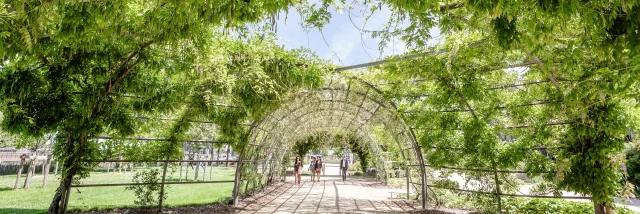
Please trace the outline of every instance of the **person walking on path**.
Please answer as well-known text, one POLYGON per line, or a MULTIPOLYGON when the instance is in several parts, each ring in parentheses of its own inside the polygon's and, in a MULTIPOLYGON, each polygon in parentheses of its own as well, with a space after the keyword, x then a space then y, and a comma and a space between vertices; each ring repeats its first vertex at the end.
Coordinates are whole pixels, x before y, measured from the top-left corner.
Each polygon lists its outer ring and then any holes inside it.
POLYGON ((315 168, 316 163, 316 159, 315 157, 311 157, 312 159, 309 167, 308 170, 311 171, 311 181, 314 182, 315 182, 316 173, 315 168))
POLYGON ((321 158, 317 158, 315 166, 315 170, 317 177, 317 182, 320 182, 320 177, 323 166, 323 164, 321 158))
POLYGON ((346 181, 346 175, 348 168, 348 162, 347 160, 343 158, 341 161, 340 166, 340 170, 342 177, 343 182, 346 181))
POLYGON ((295 180, 294 183, 300 185, 301 173, 302 168, 302 164, 301 161, 300 156, 296 156, 294 167, 294 176, 295 180))

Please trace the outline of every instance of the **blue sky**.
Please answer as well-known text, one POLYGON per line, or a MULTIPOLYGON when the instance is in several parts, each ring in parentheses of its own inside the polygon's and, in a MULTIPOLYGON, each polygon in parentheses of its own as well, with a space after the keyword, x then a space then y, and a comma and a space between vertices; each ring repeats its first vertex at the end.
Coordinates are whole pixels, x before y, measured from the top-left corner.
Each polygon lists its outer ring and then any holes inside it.
MULTIPOLYGON (((361 34, 358 28, 369 30, 379 30, 383 28, 391 13, 388 9, 384 8, 374 13, 365 26, 365 17, 362 12, 362 7, 356 4, 351 11, 351 20, 348 11, 340 13, 332 10, 332 18, 329 24, 323 28, 322 33, 317 29, 313 29, 307 32, 300 26, 301 19, 299 14, 295 10, 291 10, 288 14, 281 14, 277 23, 277 29, 278 43, 289 49, 294 48, 305 47, 315 51, 318 56, 324 59, 330 60, 340 66, 358 64, 373 61, 382 57, 394 54, 403 54, 406 50, 405 44, 397 39, 386 47, 381 52, 378 47, 379 43, 379 39, 373 39, 369 34, 361 34)), ((439 30, 435 29, 431 31, 433 39, 439 36, 439 30)), ((428 42, 434 44, 435 40, 428 42)))

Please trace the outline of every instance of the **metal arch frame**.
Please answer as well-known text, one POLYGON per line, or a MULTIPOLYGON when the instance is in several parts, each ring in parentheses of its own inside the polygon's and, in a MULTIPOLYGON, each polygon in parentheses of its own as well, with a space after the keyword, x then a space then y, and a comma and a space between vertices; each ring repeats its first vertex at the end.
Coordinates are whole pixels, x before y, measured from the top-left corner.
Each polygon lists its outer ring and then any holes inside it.
MULTIPOLYGON (((292 111, 289 113, 295 116, 299 116, 293 113, 300 111, 299 110, 303 109, 308 106, 314 104, 318 104, 335 103, 337 102, 342 103, 345 105, 349 105, 358 108, 362 108, 360 107, 347 101, 339 100, 332 100, 334 101, 328 100, 319 100, 312 102, 299 108, 297 108, 293 111, 292 111)), ((375 113, 375 108, 374 111, 371 111, 365 108, 365 112, 369 113, 370 115, 374 115, 375 113)), ((286 116, 285 116, 278 120, 278 122, 282 122, 286 116)), ((323 109, 326 110, 331 110, 330 108, 328 109, 323 109)), ((269 129, 272 130, 273 130, 273 128, 269 129)), ((341 116, 341 117, 342 118, 344 115, 341 116)), ((338 122, 341 123, 341 122, 342 121, 338 122)))
MULTIPOLYGON (((426 190, 426 174, 422 152, 418 146, 415 136, 412 130, 409 130, 405 122, 405 118, 396 114, 391 114, 396 116, 394 120, 402 124, 401 127, 404 131, 394 134, 394 141, 402 148, 397 138, 397 135, 404 133, 408 135, 409 141, 415 152, 418 161, 422 179, 422 204, 423 208, 426 208, 427 199, 426 190)), ((380 106, 385 107, 384 103, 389 103, 392 108, 384 108, 390 110, 397 110, 397 106, 391 101, 382 101, 377 99, 373 99, 368 96, 368 90, 374 90, 378 95, 382 95, 384 93, 374 85, 356 77, 351 76, 346 78, 355 80, 367 87, 367 93, 359 96, 363 97, 363 102, 368 99, 379 104, 374 113, 370 115, 372 117, 377 113, 380 106)), ((264 119, 254 125, 260 128, 249 130, 251 131, 250 140, 255 141, 253 133, 256 132, 270 132, 273 136, 273 129, 268 130, 262 128, 265 121, 272 121, 274 115, 279 109, 271 111, 264 119)), ((348 83, 345 98, 348 104, 348 96, 351 94, 358 94, 359 92, 350 90, 352 83, 348 83)), ((344 89, 340 89, 325 87, 317 90, 326 90, 345 91, 344 89)), ((407 158, 402 150, 400 150, 406 165, 407 163, 407 158)), ((310 95, 306 95, 303 99, 303 103, 310 99, 310 95)), ((237 194, 234 194, 234 202, 237 201, 237 194)), ((296 98, 290 101, 296 103, 296 98)), ((407 173, 407 179, 410 179, 410 175, 407 173)), ((331 82, 328 86, 330 86, 333 82, 333 78, 331 82)), ((359 106, 358 110, 364 107, 359 106)), ((370 119, 365 121, 365 125, 370 119)), ((282 147, 282 143, 277 146, 282 147)), ((290 111, 287 115, 291 115, 290 111)), ((353 117, 357 119, 357 115, 353 117)), ((347 111, 343 111, 344 114, 347 111)), ((386 126, 389 124, 383 124, 386 126)), ((235 178, 238 178, 237 174, 235 178)), ((359 112, 355 114, 359 114, 359 112)), ((332 96, 333 98, 333 91, 332 96)))
MULTIPOLYGON (((233 205, 237 205, 238 200, 239 186, 240 179, 242 172, 243 161, 246 147, 247 146, 243 144, 242 149, 240 154, 238 163, 236 165, 236 170, 234 182, 234 187, 232 193, 233 205)), ((254 130, 257 128, 256 123, 256 121, 254 121, 249 131, 249 138, 255 134, 254 130)))
MULTIPOLYGON (((291 121, 290 119, 291 122, 300 120, 301 118, 305 118, 306 116, 314 114, 319 112, 330 111, 330 109, 326 108, 321 108, 317 109, 314 109, 301 115, 297 115, 293 114, 295 116, 291 121)), ((362 123, 360 123, 360 126, 364 126, 369 120, 370 122, 372 118, 374 122, 379 120, 372 117, 376 114, 375 110, 376 111, 374 108, 374 113, 368 110, 366 111, 370 114, 368 119, 367 119, 362 123)), ((344 117, 344 112, 349 112, 352 119, 352 120, 349 121, 354 121, 359 118, 359 112, 356 116, 356 114, 351 114, 351 112, 343 109, 336 109, 336 111, 341 111, 343 116, 341 117, 344 117)), ((388 127, 389 125, 384 121, 380 120, 379 122, 388 127)), ((291 126, 288 126, 290 131, 295 132, 296 129, 291 128, 291 126)), ((310 103, 309 104, 323 103, 327 102, 317 101, 316 102, 310 103)), ((348 124, 350 125, 344 126, 346 128, 350 128, 352 123, 348 124)), ((297 123, 293 123, 296 127, 301 124, 297 123)), ((342 123, 337 123, 343 125, 345 125, 342 123)), ((333 102, 337 102, 339 101, 335 101, 333 102)), ((283 117, 283 119, 285 118, 287 117, 283 117)), ((278 122, 282 122, 281 120, 278 122)))
MULTIPOLYGON (((341 126, 333 126, 336 127, 348 128, 353 131, 354 131, 359 129, 371 121, 374 121, 379 123, 386 127, 390 126, 384 121, 377 118, 373 118, 372 116, 368 116, 370 117, 364 121, 357 127, 352 126, 353 123, 348 124, 346 125, 343 123, 335 123, 341 126)), ((300 119, 305 118, 310 115, 323 112, 330 111, 330 109, 316 109, 312 111, 311 111, 292 120, 292 124, 296 127, 303 127, 300 125, 307 124, 309 123, 303 123, 310 120, 302 120, 300 119)), ((352 114, 351 112, 340 110, 332 110, 335 111, 339 111, 343 113, 342 117, 346 117, 344 113, 349 113, 348 116, 353 119, 349 120, 352 121, 360 117, 359 116, 359 115, 352 114)), ((295 132, 299 129, 295 128, 294 128, 289 129, 293 132, 295 132)))
MULTIPOLYGON (((420 147, 418 147, 416 138, 414 132, 408 127, 404 121, 406 121, 403 115, 398 116, 396 113, 396 117, 400 117, 398 121, 402 121, 402 129, 409 134, 412 145, 415 152, 418 157, 417 158, 420 166, 422 189, 421 189, 423 197, 422 198, 422 204, 424 210, 428 201, 427 188, 426 172, 424 164, 424 159, 420 147)), ((374 85, 355 76, 351 76, 350 78, 355 80, 363 84, 377 92, 379 95, 384 93, 374 85)), ((397 106, 394 102, 390 101, 391 106, 397 113, 397 106)), ((406 176, 409 177, 409 175, 406 176)))
MULTIPOLYGON (((339 128, 347 128, 352 131, 354 132, 361 133, 368 136, 371 139, 368 135, 366 130, 362 129, 363 125, 370 121, 373 115, 371 115, 368 120, 361 124, 357 127, 350 126, 345 126, 345 124, 336 124, 335 126, 331 126, 317 127, 318 128, 330 128, 334 127, 339 128)), ((309 121, 313 121, 311 120, 303 120, 295 119, 291 122, 295 122, 293 126, 300 127, 305 124, 309 124, 309 121)), ((298 118, 302 118, 312 114, 326 111, 330 111, 330 109, 326 109, 322 108, 324 109, 315 109, 315 110, 311 112, 307 112, 306 114, 298 116, 298 118)), ((342 111, 342 113, 349 113, 352 117, 356 118, 358 117, 354 115, 353 116, 351 112, 341 109, 337 109, 333 111, 342 111)), ((373 150, 371 151, 376 151, 380 149, 378 148, 373 148, 371 147, 376 145, 367 145, 373 150)), ((292 132, 294 132, 298 134, 300 131, 296 129, 293 129, 292 132)), ((403 147, 398 144, 400 143, 396 141, 396 142, 401 149, 403 147)), ((282 147, 283 145, 282 144, 278 144, 278 146, 282 147)), ((270 138, 270 142, 274 142, 270 138)), ((375 140, 373 143, 376 144, 375 140)), ((293 127, 289 126, 287 127, 293 127)), ((387 126, 389 125, 384 125, 387 126)), ((409 160, 404 160, 407 161, 409 160)))
MULTIPOLYGON (((408 156, 415 156, 408 153, 408 150, 404 148, 400 145, 400 141, 404 141, 400 139, 398 135, 407 133, 404 129, 403 131, 394 134, 393 137, 400 150, 403 160, 406 166, 409 160, 408 156), (404 153, 407 152, 407 154, 404 153)), ((321 108, 323 109, 314 109, 314 111, 308 112, 303 115, 298 116, 292 120, 298 122, 292 126, 299 127, 304 124, 307 124, 307 120, 302 121, 298 119, 305 117, 314 113, 326 111, 331 109, 321 108)), ((409 195, 410 187, 410 174, 407 166, 406 170, 407 179, 406 184, 407 182, 407 195, 409 195)), ((347 113, 351 114, 352 112, 341 109, 336 109, 336 111, 342 111, 343 113, 347 113)), ((345 127, 342 123, 341 126, 333 126, 338 127, 351 128, 351 123, 345 127)), ((366 131, 356 128, 357 129, 352 131, 359 131, 358 133, 362 132, 366 133, 366 131)), ((390 125, 383 121, 381 121, 386 128, 390 125)), ((362 125, 366 124, 369 121, 365 121, 362 125)), ((368 146, 373 150, 372 145, 368 146)), ((411 136, 407 136, 407 138, 411 139, 411 136)), ((420 159, 416 162, 420 163, 420 159)), ((357 118, 357 115, 352 117, 357 118)), ((370 138, 368 134, 363 134, 368 136, 370 138)), ((312 102, 307 104, 313 104, 312 102)), ((283 146, 280 143, 279 146, 283 146)), ((410 148, 416 148, 411 146, 410 148)), ((287 127, 292 127, 291 125, 287 127)))
MULTIPOLYGON (((324 99, 319 99, 313 102, 323 101, 332 102, 340 102, 348 104, 350 104, 359 108, 363 108, 362 106, 364 102, 361 103, 361 105, 356 105, 348 100, 347 101, 347 97, 345 97, 345 99, 336 100, 334 99, 330 100, 324 99)), ((307 106, 308 106, 306 100, 307 100, 306 98, 302 105, 298 105, 293 108, 286 107, 289 112, 289 114, 295 112, 300 109, 302 109, 307 106)), ((363 98, 363 102, 365 100, 369 100, 381 106, 386 107, 385 105, 378 101, 371 99, 365 95, 363 95, 359 94, 359 96, 363 98)), ((278 121, 280 121, 285 118, 288 114, 284 114, 278 121)), ((337 91, 336 89, 330 88, 332 89, 324 88, 327 90, 337 91)))
MULTIPOLYGON (((345 99, 347 98, 346 96, 344 100, 317 100, 309 104, 312 104, 321 103, 321 101, 328 102, 339 102, 353 106, 354 106, 360 109, 363 109, 363 106, 362 106, 364 102, 361 102, 362 105, 357 105, 349 100, 345 99)), ((297 106, 296 105, 294 109, 288 108, 286 109, 290 111, 287 113, 283 113, 282 117, 280 119, 276 119, 280 122, 290 114, 294 114, 298 110, 302 109, 308 106, 307 102, 304 102, 304 104, 297 106)), ((387 106, 378 101, 371 99, 366 96, 359 95, 364 98, 362 99, 365 100, 370 100, 379 105, 383 107, 387 106)), ((367 113, 374 114, 376 113, 366 108, 364 108, 367 113)), ((272 128, 268 130, 273 130, 273 128, 272 128)))
MULTIPOLYGON (((368 139, 364 145, 365 146, 371 149, 372 152, 380 152, 380 148, 378 147, 379 143, 372 139, 371 137, 366 130, 358 129, 360 130, 355 130, 355 133, 360 136, 359 139, 361 139, 365 137, 369 138, 368 139)), ((322 127, 317 127, 320 128, 339 128, 342 126, 320 126, 322 127)), ((279 161, 278 159, 267 159, 269 160, 264 160, 264 162, 268 162, 279 161)), ((281 159, 288 149, 285 149, 283 153, 280 155, 280 159, 281 159)), ((277 143, 278 141, 274 139, 270 139, 269 138, 270 142, 275 142, 277 143)), ((279 147, 282 147, 284 143, 280 143, 282 144, 278 144, 279 147)), ((382 171, 386 173, 386 169, 382 169, 384 170, 382 171)), ((273 158, 273 154, 271 157, 273 158)), ((289 145, 291 144, 286 144, 289 145)))
MULTIPOLYGON (((331 101, 327 100, 317 100, 315 101, 310 103, 306 103, 302 105, 298 106, 292 111, 289 109, 287 110, 290 110, 289 113, 285 114, 279 119, 277 119, 278 122, 282 122, 287 116, 292 114, 295 116, 297 115, 294 113, 301 109, 303 109, 311 104, 316 104, 321 103, 323 104, 329 102, 340 102, 346 104, 362 109, 363 107, 350 102, 349 100, 335 100, 331 101)), ((376 113, 371 111, 366 108, 365 107, 365 111, 370 114, 374 114, 376 113)), ((269 130, 270 131, 276 129, 272 126, 269 130)), ((355 118, 353 119, 358 119, 356 118, 355 118)))
MULTIPOLYGON (((370 114, 368 119, 353 130, 351 131, 356 131, 364 136, 366 135, 370 140, 374 140, 367 134, 368 133, 360 128, 367 123, 374 115, 376 111, 372 112, 368 111, 370 114)), ((323 109, 317 110, 313 112, 307 112, 306 114, 298 116, 297 118, 302 118, 317 112, 327 111, 333 111, 330 107, 329 109, 323 109)), ((379 151, 379 147, 377 147, 377 142, 371 141, 366 145, 373 151, 379 151)), ((353 115, 350 112, 343 109, 338 109, 339 111, 348 112, 352 115, 353 120, 352 121, 356 120, 358 117, 357 115, 353 115)), ((267 157, 273 157, 273 155, 269 154, 273 152, 271 150, 275 147, 271 147, 267 152, 267 157)), ((271 161, 270 158, 266 160, 263 160, 264 164, 269 164, 267 163, 271 161)), ((330 126, 333 127, 344 127, 344 124, 340 124, 337 126, 330 126)), ((269 139, 269 142, 274 142, 276 139, 269 139)), ((262 149, 257 155, 263 155, 262 149)), ((262 141, 265 142, 266 134, 262 141)), ((297 122, 300 120, 292 120, 291 122, 295 121, 297 122)), ((381 106, 377 105, 376 110, 381 106)), ((263 148, 263 144, 258 147, 263 148)), ((349 126, 350 131, 353 127, 349 126)), ((271 137, 273 137, 272 132, 270 133, 271 137)), ((297 130, 293 132, 300 133, 297 130)), ((264 170, 265 166, 263 166, 263 174, 264 170)), ((282 144, 277 145, 282 147, 282 144)), ((311 104, 310 102, 306 105, 311 104)), ((325 126, 328 127, 328 124, 325 126)), ((255 168, 257 165, 253 167, 255 168)), ((279 119, 282 120, 283 118, 279 119)), ((290 115, 292 114, 287 114, 290 115)))
MULTIPOLYGON (((379 143, 378 143, 374 140, 373 140, 366 130, 360 129, 356 130, 351 130, 356 133, 359 137, 360 135, 359 139, 361 139, 368 136, 368 140, 363 141, 366 143, 363 145, 371 149, 371 151, 375 153, 380 151, 380 148, 378 147, 379 143)), ((319 128, 340 128, 343 126, 319 126, 321 127, 316 127, 319 128)), ((290 144, 279 143, 278 146, 281 147, 285 145, 292 145, 290 144)), ((270 139, 271 141, 276 143, 282 141, 278 141, 274 139, 270 139)), ((286 151, 290 149, 288 149, 283 150, 286 151)), ((267 161, 266 159, 265 162, 267 161)), ((268 160, 271 161, 273 160, 268 160)))
MULTIPOLYGON (((358 127, 348 126, 344 126, 344 124, 337 124, 333 126, 320 126, 315 128, 346 128, 353 132, 358 132, 366 133, 366 130, 364 130, 358 127)), ((308 124, 309 120, 299 120, 295 119, 297 120, 292 120, 294 126, 297 127, 302 127, 302 125, 308 124)), ((314 111, 312 111, 297 117, 300 118, 305 117, 305 116, 326 111, 331 111, 329 110, 331 109, 317 109, 314 111)), ((356 116, 351 114, 350 112, 339 109, 330 110, 332 111, 341 111, 344 113, 349 113, 349 115, 355 118, 356 116)), ((299 134, 301 130, 294 129, 290 129, 290 131, 299 134)), ((277 144, 278 147, 282 147, 284 145, 282 144, 277 144)))
MULTIPOLYGON (((372 99, 368 96, 365 97, 358 93, 361 97, 364 97, 365 100, 367 99, 377 102, 375 103, 379 103, 379 101, 375 100, 372 99)), ((345 103, 347 103, 352 104, 350 100, 346 100, 345 103)), ((304 108, 304 106, 303 106, 299 107, 296 108, 299 109, 304 108)), ((352 91, 347 91, 347 94, 348 94, 352 91)), ((328 89, 329 88, 324 88, 324 90, 328 90, 328 89)), ((346 98, 349 96, 347 95, 345 95, 345 99, 346 98)), ((394 138, 396 138, 395 141, 397 141, 397 136, 394 138)), ((356 106, 359 107, 361 109, 362 107, 360 106, 356 106)), ((287 117, 286 116, 282 117, 283 118, 287 117)), ((407 149, 402 149, 403 151, 407 149)), ((329 89, 329 90, 333 90, 334 89, 329 89)), ((396 119, 398 119, 397 117, 396 115, 396 119)), ((388 127, 388 124, 384 124, 387 125, 388 127)), ((398 142, 397 142, 398 144, 400 143, 398 142)), ((402 146, 399 147, 402 148, 402 146)), ((417 161, 420 162, 420 161, 421 160, 417 161)), ((355 105, 354 103, 353 105, 355 105)), ((350 88, 350 85, 349 86, 350 88)), ((406 160, 406 157, 405 158, 406 160)))
MULTIPOLYGON (((348 100, 336 100, 332 101, 324 100, 318 100, 320 101, 316 101, 309 103, 304 103, 307 105, 298 106, 295 110, 303 109, 305 107, 311 104, 314 104, 324 102, 342 102, 361 108, 363 108, 357 105, 356 105, 350 101, 348 100)), ((388 125, 385 121, 381 121, 381 122, 384 126, 389 127, 389 123, 388 125)), ((285 118, 286 118, 287 115, 284 115, 281 119, 277 120, 280 122, 285 118)), ((312 113, 316 112, 315 111, 313 112, 308 112, 307 114, 303 115, 297 116, 300 117, 305 116, 308 114, 312 113)), ((375 114, 375 112, 372 112, 368 110, 365 110, 370 114, 375 114)), ((316 111, 325 111, 328 109, 319 109, 321 110, 316 109, 316 111)), ((403 151, 407 149, 402 148, 402 146, 398 145, 403 151)), ((341 111, 343 111, 343 109, 338 109, 341 111)), ((366 124, 366 120, 365 123, 361 124, 362 125, 366 124)), ((344 111, 343 113, 344 115, 344 112, 348 112, 349 111, 344 111)), ((357 117, 354 117, 354 119, 357 119, 357 117)), ((404 131, 403 131, 399 133, 404 133, 404 131)), ((397 132, 396 136, 398 134, 397 132)), ((346 126, 349 127, 351 126, 346 126)))
MULTIPOLYGON (((317 100, 313 102, 307 103, 306 101, 305 104, 298 106, 297 105, 294 111, 289 111, 289 114, 287 114, 283 115, 280 119, 276 119, 280 122, 289 115, 290 115, 298 110, 303 109, 308 106, 312 104, 324 103, 329 102, 342 102, 342 103, 357 107, 361 109, 363 108, 362 106, 354 104, 349 100, 317 100)), ((366 108, 364 108, 367 113, 371 114, 375 114, 375 108, 373 112, 369 110, 366 108)), ((382 125, 389 126, 386 122, 387 121, 381 121, 382 125)), ((270 130, 276 129, 272 127, 270 130)), ((390 111, 388 111, 388 113, 393 113, 390 111)), ((298 115, 292 114, 296 117, 298 115)), ((344 109, 340 109, 341 112, 344 109)), ((301 115, 297 117, 300 117, 304 115, 301 115)), ((326 109, 320 109, 323 110, 328 110, 326 109)), ((395 119, 397 120, 397 116, 395 119)), ((314 109, 317 110, 319 109, 314 109)), ((344 111, 347 112, 349 111, 344 111)), ((265 130, 267 129, 262 129, 265 130)))

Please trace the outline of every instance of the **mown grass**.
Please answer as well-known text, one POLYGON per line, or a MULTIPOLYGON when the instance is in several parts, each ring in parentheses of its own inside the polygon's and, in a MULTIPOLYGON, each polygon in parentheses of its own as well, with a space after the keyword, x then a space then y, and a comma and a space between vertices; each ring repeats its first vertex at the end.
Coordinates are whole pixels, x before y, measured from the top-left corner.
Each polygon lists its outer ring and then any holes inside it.
MULTIPOLYGON (((24 189, 12 190, 16 177, 15 175, 0 176, 0 213, 45 213, 52 200, 56 189, 59 185, 59 177, 51 174, 47 180, 46 189, 42 188, 43 175, 37 174, 32 180, 30 189, 24 189)), ((124 186, 117 187, 97 187, 73 188, 68 206, 69 210, 103 210, 119 208, 139 207, 134 204, 135 196, 132 191, 126 190, 124 186)), ((191 184, 167 185, 168 196, 165 204, 170 207, 209 204, 229 199, 232 194, 233 183, 218 183, 214 184, 191 184)), ((116 183, 131 183, 135 172, 126 171, 126 173, 94 171, 89 178, 81 180, 81 184, 116 183)), ((213 167, 212 171, 207 166, 206 179, 216 181, 221 180, 230 181, 234 180, 235 167, 213 167)), ((168 181, 177 181, 180 173, 176 170, 167 174, 168 181)), ((193 181, 194 170, 189 169, 189 181, 193 181)), ((200 170, 198 181, 202 181, 202 170, 200 170)), ((152 168, 140 168, 135 171, 148 170, 152 168)), ((24 173, 19 184, 24 182, 24 173)), ((185 176, 183 170, 183 182, 185 176)))

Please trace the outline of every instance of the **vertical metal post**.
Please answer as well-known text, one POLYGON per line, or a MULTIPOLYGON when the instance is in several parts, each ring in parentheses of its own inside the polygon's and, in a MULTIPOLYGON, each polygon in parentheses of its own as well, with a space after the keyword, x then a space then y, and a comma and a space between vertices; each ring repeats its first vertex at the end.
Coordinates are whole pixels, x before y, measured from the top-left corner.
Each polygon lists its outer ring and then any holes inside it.
POLYGON ((413 130, 405 125, 405 130, 406 128, 409 132, 409 136, 414 147, 417 156, 418 162, 420 166, 419 167, 421 175, 421 179, 422 187, 421 189, 422 193, 422 209, 426 209, 428 201, 428 193, 427 188, 428 182, 426 176, 426 171, 424 162, 424 158, 422 154, 422 150, 420 146, 419 148, 415 139, 415 134, 413 130))
POLYGON ((161 211, 163 207, 164 195, 164 189, 166 177, 166 173, 168 165, 168 158, 166 158, 164 162, 162 179, 161 181, 161 185, 159 199, 159 207, 160 211, 161 211))
POLYGON ((237 162, 236 163, 236 171, 234 183, 233 195, 232 196, 233 204, 235 207, 238 203, 238 198, 239 188, 242 171, 243 162, 246 145, 243 145, 242 148, 240 155, 237 162))
MULTIPOLYGON (((285 161, 284 160, 285 156, 288 151, 288 149, 285 149, 282 153, 282 155, 280 159, 280 164, 284 165, 285 161)), ((282 181, 285 182, 286 182, 286 169, 289 167, 285 165, 283 168, 282 175, 282 181)))
MULTIPOLYGON (((421 180, 422 186, 421 190, 422 192, 422 205, 423 209, 426 209, 427 201, 428 197, 427 186, 428 185, 426 177, 426 173, 424 172, 422 172, 421 180)), ((423 163, 422 166, 424 167, 423 163)))
POLYGON ((407 164, 405 164, 406 173, 406 177, 407 193, 407 199, 410 199, 410 174, 409 165, 407 164))

